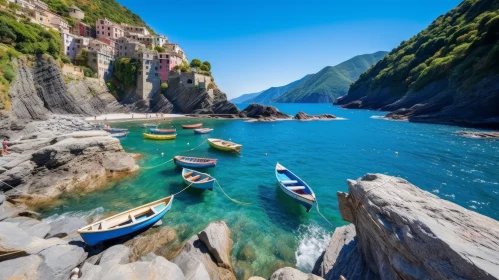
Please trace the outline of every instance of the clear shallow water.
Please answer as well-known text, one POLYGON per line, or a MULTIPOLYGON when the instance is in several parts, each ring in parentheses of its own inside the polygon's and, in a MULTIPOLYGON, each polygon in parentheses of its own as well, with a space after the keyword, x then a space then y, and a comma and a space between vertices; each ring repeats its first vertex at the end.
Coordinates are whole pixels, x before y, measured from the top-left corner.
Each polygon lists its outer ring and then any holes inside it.
MULTIPOLYGON (((330 113, 348 120, 303 122, 293 121, 282 121, 266 123, 250 123, 239 120, 202 120, 205 127, 215 128, 212 134, 194 135, 192 130, 180 130, 181 120, 170 121, 178 130, 177 139, 172 141, 156 141, 143 139, 139 123, 120 123, 112 126, 130 128, 131 134, 121 142, 126 151, 144 155, 137 163, 143 167, 158 165, 183 151, 200 145, 209 137, 228 139, 243 145, 241 157, 211 149, 207 143, 184 155, 219 158, 217 168, 208 170, 234 199, 254 203, 249 206, 236 204, 227 199, 218 188, 205 192, 189 189, 175 198, 172 209, 163 219, 164 225, 176 228, 180 239, 184 240, 201 230, 211 221, 225 220, 232 231, 234 244, 232 255, 237 279, 246 279, 252 275, 267 277, 281 266, 296 266, 305 271, 310 271, 316 259, 325 247, 333 230, 314 209, 309 214, 280 191, 275 180, 274 169, 277 160, 306 181, 315 191, 323 213, 335 226, 343 225, 337 206, 336 191, 347 191, 346 179, 355 179, 370 171, 403 177, 419 187, 462 206, 499 220, 499 141, 464 138, 453 133, 464 128, 439 125, 389 121, 372 118, 383 113, 373 111, 345 110, 325 104, 277 104, 278 109, 290 115, 302 110, 310 114, 330 113)), ((102 215, 106 213, 122 211, 180 191, 184 186, 180 172, 172 162, 153 169, 142 169, 138 175, 115 183, 102 191, 65 198, 62 205, 54 209, 48 209, 42 214, 53 219, 60 215, 102 215)))

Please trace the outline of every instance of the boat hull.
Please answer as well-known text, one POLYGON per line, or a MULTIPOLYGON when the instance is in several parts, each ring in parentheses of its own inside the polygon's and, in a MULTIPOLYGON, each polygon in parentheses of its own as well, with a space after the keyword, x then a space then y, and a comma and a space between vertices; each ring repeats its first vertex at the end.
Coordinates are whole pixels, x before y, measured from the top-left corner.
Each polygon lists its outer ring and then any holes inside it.
POLYGON ((212 143, 213 139, 209 138, 208 141, 209 145, 214 148, 222 151, 233 152, 239 153, 241 150, 242 149, 242 145, 236 145, 238 146, 234 148, 223 146, 224 145, 219 145, 213 142, 212 143))
POLYGON ((171 208, 173 199, 172 199, 162 211, 156 215, 149 219, 135 224, 132 226, 123 228, 119 228, 115 230, 110 230, 99 232, 90 232, 80 233, 81 236, 86 243, 92 246, 100 243, 104 241, 112 239, 136 232, 147 227, 151 226, 161 219, 171 208))
POLYGON ((143 137, 146 139, 157 140, 172 140, 176 138, 177 134, 161 135, 155 134, 151 134, 143 133, 143 137))
POLYGON ((104 130, 111 133, 115 133, 128 132, 128 129, 122 128, 112 128, 108 129, 102 129, 104 130))
POLYGON ((216 160, 215 162, 203 163, 197 163, 189 162, 177 159, 178 158, 174 158, 174 162, 177 166, 187 168, 208 168, 215 167, 216 165, 216 160))
POLYGON ((201 123, 197 123, 199 124, 186 125, 182 125, 182 128, 185 129, 196 129, 201 128, 203 124, 201 123))
POLYGON ((176 129, 172 129, 166 130, 151 128, 150 130, 150 134, 165 135, 169 135, 176 134, 176 129))
POLYGON ((214 183, 215 182, 214 178, 207 174, 184 168, 182 172, 182 177, 186 185, 190 185, 193 188, 207 190, 213 191, 214 183), (200 183, 194 182, 192 182, 186 179, 184 175, 185 174, 191 171, 195 172, 193 173, 195 174, 199 174, 205 177, 201 177, 201 179, 208 177, 212 179, 208 181, 200 183))
POLYGON ((126 138, 128 133, 129 132, 122 132, 124 133, 119 133, 111 134, 112 137, 120 139, 122 138, 126 138))
POLYGON ((214 130, 212 129, 194 129, 194 133, 197 134, 206 134, 211 132, 212 131, 214 130))
POLYGON ((284 185, 279 182, 279 186, 281 190, 293 200, 299 204, 300 204, 306 208, 307 212, 309 212, 312 208, 315 202, 302 197, 287 189, 284 185))
POLYGON ((308 185, 308 184, 296 175, 278 163, 277 162, 275 173, 276 178, 278 182, 280 189, 293 200, 306 208, 308 213, 316 202, 315 195, 312 189, 308 185), (298 186, 303 189, 299 189, 301 194, 289 189, 288 187, 294 187, 298 188, 298 186))

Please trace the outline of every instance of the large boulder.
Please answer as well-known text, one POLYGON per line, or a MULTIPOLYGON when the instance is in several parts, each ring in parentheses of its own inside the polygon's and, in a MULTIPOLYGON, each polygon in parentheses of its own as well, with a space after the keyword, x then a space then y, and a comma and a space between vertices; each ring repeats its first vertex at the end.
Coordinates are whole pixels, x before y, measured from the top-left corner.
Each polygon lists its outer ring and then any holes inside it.
POLYGON ((221 222, 216 222, 211 224, 196 236, 192 236, 185 244, 179 255, 174 258, 173 262, 177 264, 184 273, 193 279, 199 279, 204 273, 202 266, 198 265, 197 261, 202 263, 211 280, 235 280, 235 276, 231 268, 230 257, 230 252, 232 244, 230 237, 230 232, 225 223, 221 222), (193 270, 197 271, 193 276, 192 273, 193 270), (203 242, 199 236, 202 236, 203 242))
POLYGON ((324 278, 322 278, 312 274, 308 274, 300 271, 296 269, 290 267, 286 267, 278 270, 274 272, 270 278, 270 280, 319 280, 324 278))
POLYGON ((293 119, 298 120, 333 120, 337 117, 331 114, 309 115, 302 111, 299 111, 293 118, 293 119))
POLYGON ((76 267, 80 265, 87 258, 87 253, 80 247, 74 245, 64 244, 59 245, 55 245, 41 251, 38 255, 44 259, 44 266, 52 271, 53 277, 49 279, 58 280, 65 280, 69 278, 72 270, 76 267))
POLYGON ((326 279, 327 280, 337 280, 342 276, 348 279, 378 279, 377 275, 371 272, 365 263, 363 258, 360 252, 357 248, 357 243, 355 227, 353 224, 336 228, 326 249, 316 262, 315 266, 312 272, 313 273, 326 279))
POLYGON ((129 263, 129 261, 130 249, 127 247, 123 245, 115 245, 105 250, 100 259, 99 265, 107 264, 125 264, 129 263))
POLYGON ((28 217, 13 217, 15 218, 11 218, 4 220, 6 222, 15 224, 29 235, 41 238, 45 238, 51 229, 51 226, 48 224, 39 220, 28 217))
POLYGON ((48 224, 51 228, 47 235, 47 238, 56 237, 63 238, 71 234, 73 234, 79 229, 87 225, 88 224, 86 220, 80 217, 63 217, 48 224))
POLYGON ((230 237, 231 234, 229 229, 225 222, 221 221, 211 223, 203 230, 197 235, 200 241, 204 243, 217 262, 219 266, 229 269, 231 269, 231 263, 230 254, 232 247, 232 241, 230 237))
POLYGON ((168 257, 169 245, 176 241, 177 237, 176 233, 174 229, 169 227, 163 227, 157 229, 153 228, 125 242, 124 245, 130 248, 130 260, 135 261, 146 255, 150 253, 154 253, 158 255, 162 255, 168 257))
POLYGON ((0 262, 0 279, 15 279, 34 280, 53 279, 54 276, 50 270, 46 269, 44 270, 39 271, 43 263, 43 259, 41 257, 34 255, 23 257, 5 261, 0 262))
MULTIPOLYGON (((337 193, 342 218, 355 224, 357 243, 356 247, 362 255, 364 261, 373 273, 383 279, 498 279, 499 277, 499 222, 459 206, 420 189, 403 179, 380 174, 368 174, 357 180, 348 180, 349 194, 337 193)), ((351 242, 345 242, 345 238, 338 238, 339 246, 334 250, 342 252, 341 243, 348 247, 351 242)), ((331 264, 317 264, 326 270, 331 264)), ((333 274, 337 264, 333 264, 333 274)), ((330 273, 324 270, 320 273, 330 273)))

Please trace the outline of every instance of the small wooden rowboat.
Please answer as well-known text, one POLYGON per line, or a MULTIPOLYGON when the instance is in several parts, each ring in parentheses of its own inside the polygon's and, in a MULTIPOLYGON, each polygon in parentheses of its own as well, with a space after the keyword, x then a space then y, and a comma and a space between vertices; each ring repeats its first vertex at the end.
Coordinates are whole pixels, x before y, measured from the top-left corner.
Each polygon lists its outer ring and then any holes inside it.
POLYGON ((165 135, 153 134, 143 133, 143 137, 147 139, 158 140, 171 140, 176 138, 177 134, 171 134, 165 135))
POLYGON ((126 132, 129 130, 125 128, 115 128, 107 127, 102 130, 104 130, 111 133, 117 133, 126 132))
POLYGON ((210 146, 217 149, 224 151, 238 152, 239 153, 242 148, 242 145, 220 139, 210 138, 207 139, 207 140, 210 146))
POLYGON ((210 132, 214 130, 211 128, 200 128, 198 129, 194 129, 194 133, 197 134, 205 134, 210 132))
POLYGON ((156 127, 160 124, 148 123, 143 123, 145 124, 141 124, 141 127, 145 128, 150 127, 156 127))
POLYGON ((188 168, 206 168, 215 167, 217 163, 217 159, 201 158, 191 157, 179 156, 175 156, 174 159, 174 163, 178 166, 188 168))
POLYGON ((118 214, 91 224, 82 228, 77 231, 88 245, 95 245, 101 242, 135 232, 154 224, 159 220, 170 210, 174 196, 173 195, 127 211, 118 214))
POLYGON ((185 168, 183 168, 182 172, 182 176, 184 180, 184 182, 194 188, 203 189, 213 190, 213 187, 215 180, 213 177, 208 174, 185 168))
POLYGON ((111 136, 115 138, 126 138, 128 133, 129 132, 122 132, 120 133, 112 133, 111 136))
POLYGON ((192 129, 201 128, 203 124, 202 123, 199 123, 195 124, 182 124, 182 128, 185 129, 192 129))
POLYGON ((289 196, 294 200, 305 207, 308 213, 310 211, 316 201, 315 195, 312 189, 301 179, 293 173, 283 166, 278 163, 277 162, 275 170, 276 177, 281 189, 289 196))
POLYGON ((151 128, 150 131, 151 134, 158 134, 162 135, 169 134, 174 134, 176 133, 176 129, 175 128, 171 129, 165 129, 151 128))

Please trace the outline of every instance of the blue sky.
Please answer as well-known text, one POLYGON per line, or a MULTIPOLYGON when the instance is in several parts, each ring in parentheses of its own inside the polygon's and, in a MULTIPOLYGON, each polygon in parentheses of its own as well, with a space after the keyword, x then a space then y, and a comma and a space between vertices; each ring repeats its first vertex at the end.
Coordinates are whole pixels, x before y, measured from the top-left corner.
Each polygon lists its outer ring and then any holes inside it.
POLYGON ((156 32, 167 36, 171 41, 179 44, 186 52, 189 59, 196 58, 211 61, 213 75, 219 88, 232 98, 245 93, 257 92, 272 86, 280 86, 298 79, 309 73, 314 73, 329 65, 335 65, 356 55, 375 52, 381 50, 389 51, 398 45, 401 41, 409 38, 428 26, 434 19, 458 5, 462 1, 454 0, 327 0, 288 1, 276 0, 221 0, 209 1, 191 0, 187 1, 155 0, 140 1, 134 0, 117 0, 122 4, 141 16, 156 32))

